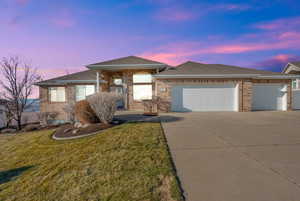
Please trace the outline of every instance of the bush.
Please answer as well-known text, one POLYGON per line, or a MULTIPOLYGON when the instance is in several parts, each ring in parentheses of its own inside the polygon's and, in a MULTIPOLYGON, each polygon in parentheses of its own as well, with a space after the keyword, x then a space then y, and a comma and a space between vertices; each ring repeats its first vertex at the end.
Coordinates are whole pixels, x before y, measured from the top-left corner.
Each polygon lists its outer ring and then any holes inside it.
POLYGON ((64 111, 66 112, 67 116, 69 122, 73 124, 75 123, 75 105, 76 103, 72 101, 70 102, 68 102, 63 108, 64 111))
POLYGON ((96 115, 92 108, 91 107, 88 101, 84 100, 80 101, 75 104, 75 115, 78 121, 79 121, 83 124, 90 124, 99 122, 99 120, 96 115))
POLYGON ((90 96, 87 99, 91 107, 94 111, 97 116, 101 122, 105 124, 109 124, 113 119, 113 117, 117 109, 117 105, 116 102, 121 99, 121 96, 115 93, 104 92, 100 92, 90 96))
POLYGON ((40 123, 42 126, 46 126, 50 124, 51 122, 55 120, 55 119, 58 115, 58 113, 56 112, 42 112, 38 113, 38 118, 40 122, 40 123))

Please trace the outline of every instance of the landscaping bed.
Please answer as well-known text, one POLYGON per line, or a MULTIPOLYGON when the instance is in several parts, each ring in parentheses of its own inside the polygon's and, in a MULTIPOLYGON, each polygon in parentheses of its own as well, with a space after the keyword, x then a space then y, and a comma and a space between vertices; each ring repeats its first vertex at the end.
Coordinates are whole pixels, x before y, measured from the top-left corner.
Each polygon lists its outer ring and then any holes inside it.
POLYGON ((0 136, 0 201, 14 201, 18 200, 27 201, 54 201, 58 200, 69 201, 94 201, 98 200, 123 201, 181 201, 182 197, 172 164, 170 156, 160 123, 125 123, 121 125, 104 130, 101 134, 75 140, 59 141, 52 140, 51 136, 54 130, 35 131, 24 135, 16 135, 12 136, 4 135, 0 136))
POLYGON ((57 129, 53 135, 54 139, 64 139, 81 137, 88 136, 92 134, 95 134, 106 129, 111 128, 117 125, 120 125, 122 122, 119 121, 114 123, 108 124, 98 123, 86 125, 87 126, 83 125, 82 127, 76 127, 76 123, 75 125, 71 124, 66 124, 61 126, 57 129))

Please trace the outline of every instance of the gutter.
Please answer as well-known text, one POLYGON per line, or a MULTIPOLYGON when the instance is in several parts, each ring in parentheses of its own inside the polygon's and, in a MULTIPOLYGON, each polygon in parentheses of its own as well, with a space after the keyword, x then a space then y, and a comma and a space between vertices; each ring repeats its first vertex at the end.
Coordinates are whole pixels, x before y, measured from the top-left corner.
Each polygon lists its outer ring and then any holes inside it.
MULTIPOLYGON (((94 80, 58 80, 54 81, 48 81, 50 82, 45 81, 44 83, 36 83, 34 84, 38 86, 42 85, 40 86, 45 85, 58 85, 67 84, 71 84, 75 83, 73 84, 88 83, 95 83, 98 81, 94 80)), ((107 83, 107 81, 101 80, 100 83, 107 83)))
POLYGON ((270 75, 252 74, 175 74, 171 75, 155 74, 157 75, 153 75, 153 77, 158 78, 243 78, 262 79, 300 79, 300 75, 270 75))
POLYGON ((252 78, 256 76, 259 76, 259 74, 177 74, 169 75, 155 74, 157 75, 153 75, 153 77, 158 78, 252 78))

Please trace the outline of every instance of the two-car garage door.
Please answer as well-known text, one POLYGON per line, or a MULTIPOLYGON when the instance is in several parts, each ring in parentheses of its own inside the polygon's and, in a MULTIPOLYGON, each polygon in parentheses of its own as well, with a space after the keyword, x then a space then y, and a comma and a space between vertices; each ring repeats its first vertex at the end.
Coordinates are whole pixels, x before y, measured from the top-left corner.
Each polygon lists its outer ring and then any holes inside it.
POLYGON ((173 86, 172 91, 172 111, 180 112, 197 111, 238 111, 238 89, 237 84, 204 84, 202 85, 187 85, 173 86))
MULTIPOLYGON (((174 85, 172 88, 172 103, 171 107, 172 111, 179 112, 202 111, 238 111, 239 105, 239 95, 238 84, 231 83, 233 84, 213 84, 191 85, 174 85)), ((252 110, 287 110, 287 104, 286 85, 282 84, 253 84, 252 91, 252 110)))

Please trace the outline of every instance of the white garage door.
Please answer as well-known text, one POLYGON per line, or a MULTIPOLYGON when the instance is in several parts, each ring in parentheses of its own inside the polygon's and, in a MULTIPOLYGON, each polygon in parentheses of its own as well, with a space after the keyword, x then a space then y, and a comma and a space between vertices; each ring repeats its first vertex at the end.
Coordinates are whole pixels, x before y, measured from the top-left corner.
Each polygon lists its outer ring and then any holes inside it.
POLYGON ((287 86, 283 84, 254 84, 253 87, 252 106, 252 110, 280 110, 285 111, 287 108, 287 98, 286 96, 287 86))
POLYGON ((225 84, 223 85, 211 84, 209 85, 173 86, 172 89, 172 111, 178 112, 199 111, 238 111, 238 88, 236 84, 225 84))

